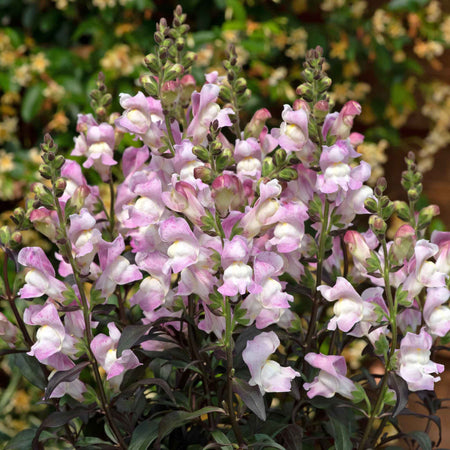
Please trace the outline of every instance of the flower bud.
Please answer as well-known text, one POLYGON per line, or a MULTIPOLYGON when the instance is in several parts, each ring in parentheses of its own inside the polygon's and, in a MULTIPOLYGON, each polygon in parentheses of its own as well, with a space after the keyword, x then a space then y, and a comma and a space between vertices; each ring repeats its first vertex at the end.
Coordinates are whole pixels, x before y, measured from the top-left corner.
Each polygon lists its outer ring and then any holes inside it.
POLYGON ((71 198, 71 204, 75 207, 77 211, 80 211, 83 206, 84 206, 86 198, 88 197, 90 193, 89 188, 85 185, 81 185, 76 188, 74 193, 72 197, 71 198))
POLYGON ((205 166, 199 166, 201 167, 196 167, 194 170, 194 178, 199 179, 206 184, 210 184, 212 182, 213 178, 213 173, 211 169, 205 166))
POLYGON ((276 150, 274 157, 275 165, 277 166, 281 166, 286 160, 287 154, 285 150, 280 148, 276 150))
POLYGON ((63 155, 57 155, 54 162, 54 166, 57 170, 61 168, 64 164, 65 163, 65 159, 63 155))
POLYGON ((290 181, 294 180, 298 178, 298 171, 291 167, 287 167, 279 172, 278 178, 284 181, 290 181))
POLYGON ((264 177, 269 175, 274 169, 274 165, 273 161, 271 157, 265 157, 262 164, 262 176, 264 177))
POLYGON ((198 145, 195 145, 192 150, 193 154, 197 156, 201 162, 208 162, 209 160, 209 153, 207 149, 202 146, 198 145))
POLYGON ((11 241, 16 245, 19 246, 22 242, 22 234, 18 231, 17 231, 13 233, 11 237, 11 241))
POLYGON ((416 241, 416 234, 414 228, 408 224, 403 224, 397 231, 394 237, 393 243, 391 247, 389 252, 394 264, 402 264, 405 258, 408 259, 414 254, 414 249, 416 241))
POLYGON ((247 83, 245 79, 243 78, 238 78, 235 83, 234 87, 237 94, 241 94, 244 93, 247 88, 247 83))
POLYGON ((223 174, 215 178, 211 186, 212 196, 214 199, 216 208, 222 217, 228 214, 229 211, 238 209, 242 205, 245 203, 245 194, 241 182, 237 176, 229 174, 223 174))
POLYGON ((2 226, 0 229, 0 243, 4 245, 7 245, 9 242, 11 238, 11 234, 8 226, 2 226))
POLYGON ((62 196, 66 188, 67 183, 66 182, 63 178, 58 178, 55 182, 54 187, 55 191, 55 195, 58 197, 62 196))
POLYGON ((385 234, 387 228, 387 224, 386 223, 382 218, 377 215, 371 215, 369 219, 369 225, 371 229, 376 235, 381 236, 385 234))
POLYGON ((409 221, 410 219, 410 210, 406 202, 402 201, 396 201, 394 202, 395 210, 399 218, 405 221, 409 221))
POLYGON ((417 225, 418 229, 423 229, 427 227, 431 222, 433 218, 440 214, 440 210, 438 206, 436 205, 430 205, 424 208, 419 212, 418 223, 417 225))

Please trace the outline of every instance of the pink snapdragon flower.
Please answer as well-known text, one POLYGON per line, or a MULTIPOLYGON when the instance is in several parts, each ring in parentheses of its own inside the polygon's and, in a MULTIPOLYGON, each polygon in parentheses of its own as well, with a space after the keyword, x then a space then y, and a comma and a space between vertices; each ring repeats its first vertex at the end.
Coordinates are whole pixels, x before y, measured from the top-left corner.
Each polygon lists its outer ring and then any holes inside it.
POLYGON ((171 268, 174 273, 181 272, 183 269, 196 262, 199 254, 200 248, 198 241, 185 219, 173 216, 160 223, 159 233, 162 241, 170 244, 167 250, 168 259, 165 266, 165 270, 171 268))
POLYGON ((362 160, 358 166, 352 168, 349 164, 350 159, 360 156, 347 141, 339 141, 331 146, 324 146, 320 158, 320 166, 322 173, 318 175, 316 187, 318 191, 328 194, 335 193, 340 190, 346 192, 350 190, 355 190, 361 188, 362 184, 370 177, 371 169, 369 164, 362 160))
POLYGON ((25 284, 19 292, 20 298, 34 298, 46 295, 50 298, 57 300, 64 300, 63 292, 66 290, 66 285, 55 277, 55 270, 42 249, 39 247, 27 247, 20 250, 18 257, 18 262, 22 265, 30 268, 25 277, 25 284))
POLYGON ((218 120, 219 128, 228 127, 232 125, 229 115, 234 115, 234 111, 230 108, 222 108, 216 103, 220 90, 220 86, 213 84, 204 84, 200 92, 192 92, 192 113, 193 117, 186 131, 187 136, 192 137, 192 141, 194 145, 202 144, 209 132, 210 125, 214 120, 218 120))
MULTIPOLYGON (((60 382, 52 392, 49 398, 60 398, 67 394, 82 403, 84 399, 84 394, 87 390, 85 384, 78 379, 68 382, 60 382)), ((57 371, 53 371, 49 377, 49 381, 52 377, 57 371)))
POLYGON ((75 366, 70 358, 74 356, 76 352, 75 344, 78 342, 65 328, 60 318, 55 305, 51 303, 43 305, 32 305, 25 310, 23 318, 25 323, 31 325, 41 325, 36 334, 36 340, 28 354, 35 357, 43 364, 49 365, 58 370, 67 370, 75 366))
POLYGON ((411 300, 422 291, 423 287, 440 287, 445 286, 447 277, 445 273, 438 271, 438 268, 434 262, 427 260, 438 253, 439 249, 437 245, 431 243, 424 239, 420 239, 416 244, 414 250, 414 259, 409 263, 408 268, 409 273, 403 284, 403 288, 408 291, 408 296, 411 300))
POLYGON ((247 207, 244 215, 241 220, 240 225, 243 229, 242 235, 250 239, 254 237, 262 231, 270 227, 276 220, 274 216, 280 205, 279 201, 277 198, 281 193, 282 189, 277 179, 275 179, 265 183, 260 183, 260 197, 255 203, 253 207, 247 207))
POLYGON ((96 228, 96 219, 90 214, 86 208, 82 208, 79 214, 70 215, 70 226, 68 230, 68 236, 72 244, 72 251, 80 269, 81 274, 86 275, 90 272, 90 267, 98 251, 100 240, 101 242, 101 232, 96 228))
POLYGON ((433 336, 437 336, 444 337, 450 330, 450 309, 446 304, 450 296, 450 290, 446 287, 438 287, 436 288, 428 288, 425 304, 423 310, 423 317, 427 327, 427 331, 433 336))
POLYGON ((304 359, 313 367, 320 369, 319 373, 311 383, 305 383, 303 388, 307 391, 307 397, 312 398, 319 395, 327 398, 331 398, 337 393, 349 399, 353 397, 352 392, 356 390, 355 383, 346 377, 347 369, 345 359, 343 356, 328 355, 312 353, 308 353, 304 359))
POLYGON ((251 137, 245 140, 237 139, 235 143, 234 156, 237 164, 236 171, 237 176, 242 180, 249 178, 253 180, 258 180, 261 175, 261 170, 262 166, 261 159, 262 152, 257 139, 251 137))
POLYGON ((215 205, 216 209, 222 217, 226 216, 231 211, 240 209, 247 203, 247 199, 245 195, 244 188, 239 178, 235 175, 231 173, 224 173, 215 178, 211 186, 211 192, 215 205))
POLYGON ((231 296, 237 295, 239 293, 242 295, 246 293, 247 289, 254 284, 252 279, 253 271, 251 267, 247 263, 249 258, 250 252, 247 241, 244 237, 237 235, 230 241, 225 242, 222 254, 222 266, 224 269, 223 279, 224 283, 218 290, 222 295, 231 296))
POLYGON ((119 358, 117 355, 117 347, 121 334, 113 322, 108 323, 109 335, 101 334, 95 336, 91 343, 91 348, 95 357, 106 373, 107 379, 114 389, 118 389, 123 378, 125 371, 133 369, 137 367, 141 364, 135 354, 129 349, 124 350, 119 358))
POLYGON ((281 318, 284 310, 288 310, 290 306, 289 302, 293 302, 293 296, 284 292, 282 284, 278 281, 277 276, 281 274, 284 262, 281 256, 272 252, 261 252, 256 257, 254 263, 254 276, 256 286, 253 287, 252 293, 248 295, 242 303, 242 307, 248 311, 246 317, 250 319, 250 323, 256 320, 256 328, 261 329, 278 322, 281 318))
POLYGON ((134 97, 124 93, 120 93, 120 104, 124 110, 123 114, 117 119, 115 123, 118 129, 122 131, 132 133, 143 141, 153 152, 157 152, 161 144, 161 139, 163 135, 162 125, 164 122, 164 117, 162 111, 161 102, 150 97, 146 97, 142 92, 138 92, 134 97))
POLYGON ((0 313, 0 336, 12 349, 15 343, 18 330, 17 327, 12 324, 3 313, 0 313))
POLYGON ((258 335, 253 339, 247 342, 246 347, 242 353, 243 360, 248 366, 251 376, 249 383, 252 386, 257 385, 262 393, 271 392, 289 392, 291 389, 291 380, 301 374, 290 367, 281 367, 278 362, 268 359, 276 350, 280 344, 278 336, 272 331, 270 332, 264 332, 258 335))
POLYGON ((435 231, 432 233, 430 241, 434 244, 439 246, 439 252, 435 255, 436 261, 436 266, 439 271, 450 275, 450 232, 435 231))
POLYGON ((340 112, 328 114, 323 125, 323 136, 326 140, 327 135, 336 136, 338 140, 346 139, 350 136, 350 132, 356 115, 360 115, 362 110, 360 104, 355 101, 350 101, 345 104, 340 112))
POLYGON ((112 242, 100 241, 98 253, 102 272, 95 285, 97 289, 101 290, 103 297, 108 298, 114 291, 117 285, 122 285, 142 279, 142 275, 137 266, 129 262, 126 258, 121 255, 125 248, 125 243, 121 234, 112 242))
POLYGON ((87 128, 86 137, 83 133, 75 139, 75 147, 71 154, 75 156, 84 156, 88 159, 82 165, 86 168, 94 167, 100 175, 104 182, 108 181, 110 176, 110 166, 117 164, 117 161, 114 160, 115 132, 113 127, 105 122, 98 125, 92 125, 87 128))
POLYGON ((277 223, 273 231, 274 237, 269 240, 270 244, 275 245, 279 253, 288 253, 299 249, 304 235, 304 222, 308 219, 307 208, 302 202, 290 202, 282 205, 273 216, 273 220, 277 220, 277 223))
POLYGON ((400 343, 400 349, 398 352, 398 367, 397 372, 407 383, 410 391, 427 390, 434 390, 434 383, 440 380, 440 377, 434 377, 432 373, 442 373, 444 370, 444 366, 430 361, 431 348, 432 344, 432 338, 423 327, 419 334, 407 333, 400 343))
POLYGON ((335 286, 331 287, 323 285, 318 287, 318 289, 326 300, 331 302, 337 300, 334 304, 333 311, 335 315, 330 321, 328 325, 328 330, 334 330, 338 328, 342 331, 347 332, 351 330, 355 324, 363 320, 369 320, 372 318, 373 306, 371 303, 365 302, 348 281, 342 277, 338 277, 335 286))

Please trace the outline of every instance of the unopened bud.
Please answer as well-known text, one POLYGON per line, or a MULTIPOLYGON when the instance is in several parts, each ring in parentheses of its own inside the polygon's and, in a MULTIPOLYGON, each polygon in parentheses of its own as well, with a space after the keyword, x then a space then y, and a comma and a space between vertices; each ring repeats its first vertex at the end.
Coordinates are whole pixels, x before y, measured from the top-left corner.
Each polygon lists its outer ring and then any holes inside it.
POLYGON ((410 211, 409 207, 406 202, 402 201, 394 201, 395 211, 400 219, 405 221, 409 221, 410 219, 410 211))
POLYGON ((22 242, 22 234, 18 231, 17 231, 13 233, 11 237, 11 241, 16 245, 20 245, 22 242))
POLYGON ((263 160, 262 167, 262 176, 264 177, 269 175, 274 169, 274 165, 273 161, 271 157, 267 157, 263 160))
POLYGON ((194 170, 194 178, 199 179, 206 184, 210 184, 213 180, 213 173, 211 169, 205 166, 200 166, 202 167, 196 167, 194 170))
POLYGON ((197 156, 201 162, 208 162, 210 157, 209 153, 207 149, 199 145, 195 146, 194 146, 192 150, 193 154, 197 156))
POLYGON ((369 225, 373 232, 377 235, 384 235, 386 231, 387 227, 386 223, 382 218, 377 215, 371 215, 369 219, 369 225))
POLYGON ((57 170, 61 168, 64 164, 65 163, 65 159, 63 155, 57 155, 54 162, 54 166, 57 170))
POLYGON ((244 93, 247 88, 247 83, 245 79, 243 78, 238 78, 236 81, 234 86, 237 94, 241 94, 244 93))

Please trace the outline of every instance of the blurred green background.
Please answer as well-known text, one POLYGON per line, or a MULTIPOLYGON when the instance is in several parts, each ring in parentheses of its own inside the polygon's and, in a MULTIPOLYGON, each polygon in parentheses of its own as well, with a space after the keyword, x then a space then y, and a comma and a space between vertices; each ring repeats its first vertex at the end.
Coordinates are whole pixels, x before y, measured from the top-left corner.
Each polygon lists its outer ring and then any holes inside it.
MULTIPOLYGON (((450 206, 448 200, 450 173, 449 146, 450 136, 450 2, 446 0, 252 0, 183 0, 182 4, 191 26, 189 45, 198 55, 194 76, 201 83, 205 73, 215 70, 222 71, 221 63, 228 45, 234 43, 253 95, 244 112, 248 116, 258 108, 267 107, 273 114, 272 125, 277 125, 283 105, 296 99, 295 89, 301 80, 302 60, 308 48, 322 45, 330 65, 329 73, 333 80, 333 97, 338 107, 351 98, 363 104, 363 113, 355 122, 355 130, 365 134, 367 140, 358 149, 373 168, 372 183, 385 172, 392 184, 393 198, 399 193, 399 179, 403 158, 410 149, 417 153, 420 168, 429 173, 425 181, 425 191, 430 201, 440 204, 446 224, 450 225, 450 206)), ((107 86, 116 98, 119 92, 136 93, 139 75, 145 72, 141 62, 144 55, 152 51, 155 24, 162 17, 170 18, 177 2, 141 0, 0 0, 0 223, 9 216, 8 211, 24 201, 40 161, 38 148, 44 134, 50 131, 61 148, 69 153, 72 147, 77 113, 90 111, 88 95, 100 70, 105 73, 107 86)), ((25 386, 18 373, 11 373, 7 359, 3 359, 0 368, 0 440, 16 433, 33 422, 38 423, 39 406, 32 406, 41 394, 25 386)), ((30 232, 24 243, 36 242, 37 236, 30 232)))

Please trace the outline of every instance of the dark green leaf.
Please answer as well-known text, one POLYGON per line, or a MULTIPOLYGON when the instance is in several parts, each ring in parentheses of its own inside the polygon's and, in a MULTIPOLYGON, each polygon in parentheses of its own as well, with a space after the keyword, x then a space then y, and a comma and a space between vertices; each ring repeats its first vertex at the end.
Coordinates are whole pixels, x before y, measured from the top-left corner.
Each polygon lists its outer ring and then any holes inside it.
POLYGON ((138 425, 135 429, 132 435, 131 441, 129 446, 129 450, 147 450, 150 446, 158 437, 159 418, 157 419, 148 419, 138 425))
POLYGON ((262 395, 258 386, 251 386, 245 381, 238 378, 233 378, 233 391, 239 395, 246 406, 259 418, 264 421, 266 420, 266 412, 265 408, 264 399, 262 395))
POLYGON ((21 373, 27 380, 35 386, 42 390, 46 388, 47 381, 46 377, 38 360, 24 353, 16 354, 12 358, 15 365, 19 368, 21 373))
POLYGON ((403 411, 406 406, 408 401, 408 397, 409 393, 407 383, 400 377, 391 371, 388 375, 388 386, 393 389, 396 394, 397 401, 395 406, 392 412, 392 417, 395 417, 403 411))
POLYGON ((352 450, 353 446, 350 437, 349 428, 347 423, 344 423, 339 420, 338 417, 333 414, 329 414, 330 421, 331 425, 331 432, 335 440, 335 450, 352 450))
POLYGON ((147 334, 152 325, 130 325, 125 327, 122 333, 118 343, 117 350, 117 357, 120 357, 122 353, 125 349, 129 349, 138 342, 141 338, 147 334))
POLYGON ((158 438, 159 443, 163 438, 169 434, 175 429, 196 419, 206 414, 215 413, 220 413, 225 414, 225 411, 221 408, 209 406, 193 412, 183 411, 175 411, 168 414, 162 419, 159 425, 158 438))
POLYGON ((415 431, 407 434, 408 437, 414 440, 418 443, 421 450, 432 450, 432 443, 430 438, 427 433, 419 431, 415 431))
POLYGON ((68 382, 73 381, 77 379, 82 370, 91 363, 87 361, 82 363, 81 363, 70 369, 65 371, 59 371, 55 373, 49 381, 46 389, 45 396, 46 401, 50 396, 51 394, 58 385, 63 382, 68 382))

